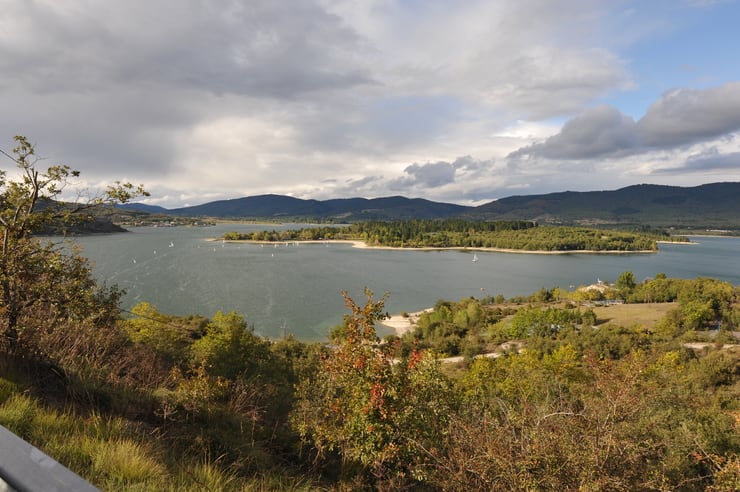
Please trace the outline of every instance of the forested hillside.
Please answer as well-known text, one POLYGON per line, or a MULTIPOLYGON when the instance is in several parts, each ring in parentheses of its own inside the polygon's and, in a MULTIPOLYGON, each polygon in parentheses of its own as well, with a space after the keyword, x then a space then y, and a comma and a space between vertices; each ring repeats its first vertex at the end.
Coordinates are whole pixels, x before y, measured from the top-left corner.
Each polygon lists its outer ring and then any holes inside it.
POLYGON ((552 223, 591 225, 599 224, 648 225, 658 227, 736 229, 740 228, 737 212, 740 208, 740 183, 715 183, 692 187, 683 187, 642 184, 611 191, 565 192, 536 195, 507 197, 478 207, 469 213, 471 217, 501 220, 526 219, 552 223))
POLYGON ((169 214, 184 216, 202 216, 226 218, 243 218, 281 220, 335 220, 346 221, 369 220, 386 220, 420 218, 441 218, 454 216, 463 212, 467 207, 451 204, 439 203, 417 198, 413 199, 398 196, 372 199, 360 198, 336 199, 323 201, 298 199, 293 197, 276 195, 263 195, 212 202, 200 205, 169 210, 169 214))
POLYGON ((169 210, 138 204, 130 204, 125 207, 142 211, 182 216, 201 216, 220 218, 351 222, 375 220, 398 220, 458 218, 494 221, 520 220, 563 225, 610 225, 628 228, 643 226, 695 229, 740 229, 740 220, 736 211, 740 209, 740 183, 714 183, 693 187, 684 187, 653 185, 636 185, 616 190, 579 192, 570 191, 540 195, 509 196, 475 207, 435 202, 418 198, 392 197, 370 199, 356 198, 324 200, 305 200, 287 196, 267 195, 216 201, 200 205, 169 210))

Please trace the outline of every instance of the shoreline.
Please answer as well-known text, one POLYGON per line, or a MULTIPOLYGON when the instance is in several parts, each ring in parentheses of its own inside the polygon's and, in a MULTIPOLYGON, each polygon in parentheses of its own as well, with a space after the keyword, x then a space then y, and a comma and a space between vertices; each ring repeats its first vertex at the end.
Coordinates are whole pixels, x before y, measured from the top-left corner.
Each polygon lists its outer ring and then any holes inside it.
POLYGON ((660 240, 656 240, 656 243, 661 244, 668 244, 689 245, 694 245, 698 243, 696 243, 692 241, 674 241, 660 240))
POLYGON ((411 313, 407 313, 407 317, 401 314, 393 315, 379 322, 382 325, 393 330, 395 335, 399 337, 408 332, 414 329, 418 320, 422 314, 433 311, 434 308, 428 308, 423 310, 411 313))
MULTIPOLYGON (((503 253, 524 254, 558 255, 567 254, 650 254, 657 253, 659 250, 636 250, 632 251, 616 250, 529 250, 506 248, 453 246, 454 247, 403 247, 381 246, 370 246, 366 242, 358 240, 298 240, 276 241, 242 240, 225 240, 222 238, 212 238, 208 241, 221 241, 231 243, 266 244, 272 245, 291 244, 351 244, 353 248, 365 249, 407 251, 474 251, 503 253)), ((678 244, 694 244, 693 243, 679 243, 678 244)), ((677 244, 678 243, 667 241, 670 243, 677 244)))

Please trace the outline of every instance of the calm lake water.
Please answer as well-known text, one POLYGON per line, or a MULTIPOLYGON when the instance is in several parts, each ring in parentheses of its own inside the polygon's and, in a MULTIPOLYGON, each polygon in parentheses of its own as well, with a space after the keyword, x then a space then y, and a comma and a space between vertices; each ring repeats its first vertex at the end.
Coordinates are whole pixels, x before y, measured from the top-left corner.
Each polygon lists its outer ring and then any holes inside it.
POLYGON ((340 292, 345 289, 359 302, 363 301, 363 288, 368 287, 378 296, 388 292, 387 309, 391 314, 425 309, 440 299, 458 300, 464 297, 502 294, 507 297, 529 294, 541 288, 579 286, 601 280, 613 282, 622 271, 631 270, 638 280, 663 272, 672 277, 689 278, 708 276, 740 284, 740 238, 693 237, 694 245, 661 244, 658 254, 614 255, 538 255, 477 252, 478 262, 472 262, 473 253, 466 251, 409 251, 357 249, 348 244, 314 244, 267 246, 207 241, 231 230, 241 231, 291 228, 295 225, 271 226, 240 224, 220 224, 214 227, 132 228, 130 233, 75 238, 83 248, 83 254, 91 260, 95 277, 109 285, 117 285, 127 291, 122 307, 128 309, 140 301, 150 302, 162 312, 176 315, 199 314, 210 317, 217 311, 236 311, 243 314, 258 334, 274 338, 290 333, 303 340, 324 340, 330 328, 339 324, 346 311, 340 292))

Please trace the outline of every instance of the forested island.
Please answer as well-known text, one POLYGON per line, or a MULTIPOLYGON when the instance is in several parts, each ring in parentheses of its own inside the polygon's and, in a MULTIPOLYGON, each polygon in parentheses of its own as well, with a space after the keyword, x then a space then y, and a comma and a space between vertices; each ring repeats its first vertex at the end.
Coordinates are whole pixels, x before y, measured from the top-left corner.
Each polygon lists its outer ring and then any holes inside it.
MULTIPOLYGON (((635 490, 736 491, 740 480, 740 352, 737 341, 740 318, 740 287, 712 279, 672 279, 662 275, 639 282, 627 271, 613 281, 571 290, 544 289, 529 296, 507 299, 504 294, 439 302, 406 332, 380 338, 377 329, 386 318, 385 299, 366 290, 363 300, 344 295, 346 315, 323 343, 307 343, 288 336, 273 340, 257 336, 244 316, 237 312, 172 316, 143 301, 128 312, 120 307, 121 290, 95 282, 89 263, 78 252, 33 235, 63 212, 33 207, 39 197, 56 198, 73 171, 60 165, 37 171, 32 145, 20 136, 15 153, 22 179, 0 181, 0 382, 0 423, 102 490, 158 491, 219 490, 635 490)), ((125 201, 140 190, 126 184, 110 187, 105 199, 125 201)))
POLYGON ((360 241, 369 246, 404 248, 459 248, 513 250, 532 252, 648 252, 657 251, 657 241, 686 241, 685 237, 674 237, 664 231, 647 229, 637 232, 578 227, 554 226, 540 226, 530 221, 495 221, 491 222, 446 219, 440 220, 372 221, 354 223, 343 227, 313 227, 281 231, 229 232, 222 237, 226 241, 262 241, 266 242, 343 240, 348 241, 360 241))

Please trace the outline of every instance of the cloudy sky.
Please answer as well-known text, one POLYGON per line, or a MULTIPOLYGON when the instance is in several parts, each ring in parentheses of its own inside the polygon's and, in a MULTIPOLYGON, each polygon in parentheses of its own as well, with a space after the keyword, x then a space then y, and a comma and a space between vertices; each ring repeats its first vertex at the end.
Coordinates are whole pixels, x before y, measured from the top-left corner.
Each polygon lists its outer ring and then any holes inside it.
MULTIPOLYGON (((476 204, 516 194, 613 189, 641 182, 687 186, 720 181, 740 181, 740 34, 740 3, 728 0, 130 0, 0 0, 0 148, 10 151, 14 134, 26 135, 50 163, 66 163, 83 172, 79 185, 94 189, 115 178, 144 184, 153 195, 147 202, 170 207, 269 193, 316 199, 400 195, 464 204, 476 204)), ((0 167, 10 169, 14 164, 5 158, 0 167)))

